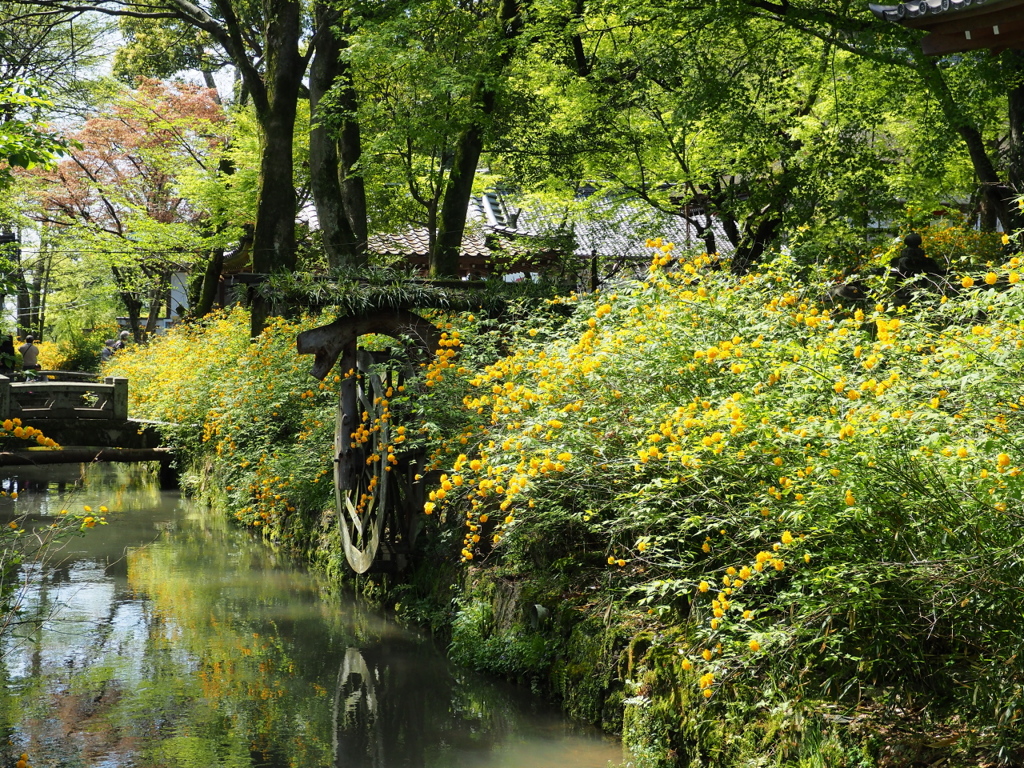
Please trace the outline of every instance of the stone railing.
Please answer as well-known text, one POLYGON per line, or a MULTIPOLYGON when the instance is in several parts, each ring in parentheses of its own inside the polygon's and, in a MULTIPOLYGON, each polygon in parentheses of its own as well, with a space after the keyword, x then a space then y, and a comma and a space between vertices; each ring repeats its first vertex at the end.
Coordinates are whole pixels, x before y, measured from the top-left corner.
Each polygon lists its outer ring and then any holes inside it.
POLYGON ((0 375, 0 420, 17 417, 27 419, 95 419, 126 420, 128 416, 128 379, 108 377, 102 382, 36 381, 26 382, 14 382, 0 375))

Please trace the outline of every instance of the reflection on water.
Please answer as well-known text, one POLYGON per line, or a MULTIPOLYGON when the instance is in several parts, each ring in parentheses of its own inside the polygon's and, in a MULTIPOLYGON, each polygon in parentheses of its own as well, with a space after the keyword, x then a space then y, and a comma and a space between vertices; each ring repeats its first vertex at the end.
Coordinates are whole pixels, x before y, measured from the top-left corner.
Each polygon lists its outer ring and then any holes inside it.
POLYGON ((0 497, 0 522, 17 512, 42 521, 70 504, 108 505, 110 525, 70 543, 26 601, 27 609, 50 617, 44 622, 26 622, 3 645, 0 719, 11 755, 28 751, 33 766, 175 768, 238 767, 457 768, 604 768, 623 759, 617 743, 592 731, 573 727, 523 693, 452 668, 426 640, 345 599, 326 598, 313 580, 283 557, 195 505, 158 490, 143 472, 107 467, 82 476, 75 470, 47 469, 46 473, 20 471, 18 502, 0 497))

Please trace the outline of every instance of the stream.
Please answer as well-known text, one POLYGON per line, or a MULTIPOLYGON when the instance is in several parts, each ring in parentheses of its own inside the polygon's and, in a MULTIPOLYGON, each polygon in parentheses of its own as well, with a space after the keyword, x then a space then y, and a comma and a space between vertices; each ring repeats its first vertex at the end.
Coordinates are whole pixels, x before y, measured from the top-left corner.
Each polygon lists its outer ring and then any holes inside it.
POLYGON ((11 765, 25 752, 33 768, 255 768, 608 768, 625 760, 619 741, 569 722, 558 711, 524 691, 454 667, 430 641, 363 604, 328 593, 316 577, 279 552, 177 492, 160 491, 152 474, 124 465, 7 469, 4 488, 18 491, 19 499, 0 498, 0 525, 27 514, 27 527, 44 525, 64 508, 106 505, 108 524, 69 541, 24 594, 22 616, 43 615, 43 621, 25 621, 2 636, 1 765, 11 765))

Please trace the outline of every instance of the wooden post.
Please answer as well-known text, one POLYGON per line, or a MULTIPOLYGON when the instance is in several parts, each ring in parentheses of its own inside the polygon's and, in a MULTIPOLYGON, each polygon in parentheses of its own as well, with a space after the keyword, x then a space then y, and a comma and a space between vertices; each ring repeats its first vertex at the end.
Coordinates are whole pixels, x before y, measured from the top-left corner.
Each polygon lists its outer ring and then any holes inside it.
POLYGON ((128 379, 119 377, 105 377, 104 382, 109 385, 113 385, 113 390, 110 401, 112 406, 112 418, 124 420, 128 419, 128 379))
POLYGON ((11 405, 10 394, 10 388, 11 382, 8 377, 0 375, 0 420, 5 420, 10 418, 11 405))

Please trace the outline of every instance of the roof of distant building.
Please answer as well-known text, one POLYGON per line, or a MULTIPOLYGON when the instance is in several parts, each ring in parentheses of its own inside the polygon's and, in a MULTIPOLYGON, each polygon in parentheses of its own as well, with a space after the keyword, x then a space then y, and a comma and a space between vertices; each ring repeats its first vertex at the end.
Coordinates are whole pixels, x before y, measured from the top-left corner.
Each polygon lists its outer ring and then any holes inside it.
POLYGON ((990 7, 999 3, 999 0, 911 0, 895 5, 885 5, 869 3, 870 10, 878 17, 886 21, 895 22, 901 22, 910 26, 914 20, 926 17, 978 8, 986 5, 990 7))
MULTIPOLYGON (((597 256, 647 261, 651 257, 645 244, 648 239, 660 238, 683 249, 704 248, 706 242, 692 219, 709 223, 719 252, 731 252, 732 247, 719 221, 700 212, 691 212, 690 218, 658 211, 649 205, 635 201, 618 201, 605 197, 589 196, 584 205, 548 206, 527 203, 517 206, 501 192, 492 191, 471 198, 467 212, 467 226, 460 255, 461 260, 483 263, 498 250, 512 254, 545 253, 564 252, 553 238, 571 236, 573 255, 583 258, 597 256)), ((378 254, 426 260, 430 249, 429 236, 426 228, 416 228, 401 232, 370 237, 369 249, 378 254)))
POLYGON ((907 2, 891 5, 869 3, 869 8, 878 18, 928 32, 921 42, 923 52, 928 55, 941 55, 986 49, 996 52, 1008 48, 1024 47, 1024 0, 907 0, 907 2))

